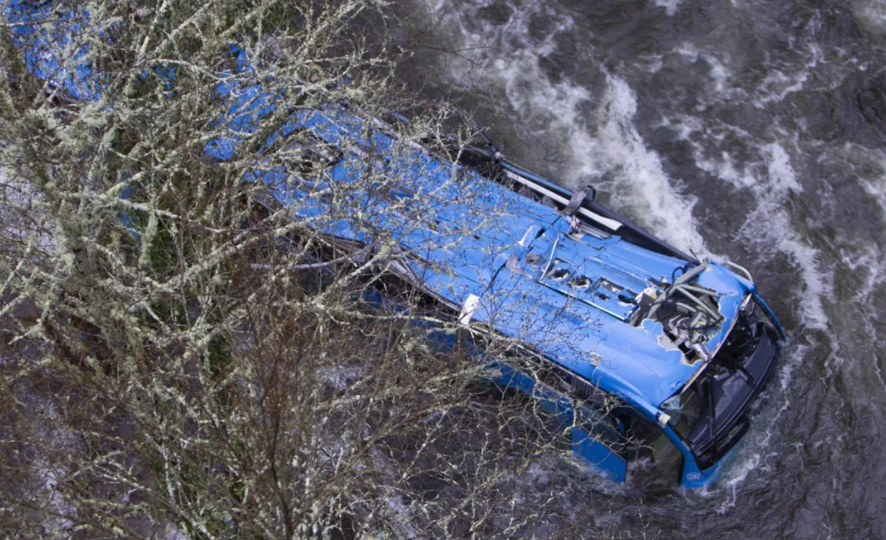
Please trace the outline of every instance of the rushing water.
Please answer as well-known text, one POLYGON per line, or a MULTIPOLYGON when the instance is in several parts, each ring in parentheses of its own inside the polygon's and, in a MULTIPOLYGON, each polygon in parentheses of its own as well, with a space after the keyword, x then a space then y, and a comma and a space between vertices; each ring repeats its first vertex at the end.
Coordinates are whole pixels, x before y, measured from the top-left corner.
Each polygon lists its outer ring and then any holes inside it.
POLYGON ((432 10, 438 19, 437 36, 451 52, 431 56, 428 77, 436 73, 438 86, 468 99, 492 123, 492 132, 512 159, 568 186, 577 186, 599 172, 615 171, 606 184, 597 185, 601 199, 681 248, 746 266, 787 328, 792 342, 770 387, 768 399, 725 476, 714 488, 698 493, 671 492, 665 496, 607 507, 610 521, 622 514, 656 516, 654 536, 686 538, 886 538, 886 291, 886 151, 886 2, 880 0, 533 0, 441 0, 432 10))

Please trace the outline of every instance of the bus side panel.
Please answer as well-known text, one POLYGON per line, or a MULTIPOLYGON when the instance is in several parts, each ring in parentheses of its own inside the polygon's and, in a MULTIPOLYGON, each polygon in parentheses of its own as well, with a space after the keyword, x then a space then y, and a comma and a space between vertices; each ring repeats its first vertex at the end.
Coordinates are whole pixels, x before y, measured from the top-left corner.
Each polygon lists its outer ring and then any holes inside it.
POLYGON ((583 428, 576 426, 572 431, 573 450, 578 456, 603 472, 605 476, 616 482, 624 483, 626 479, 627 465, 625 460, 601 442, 593 437, 583 428))

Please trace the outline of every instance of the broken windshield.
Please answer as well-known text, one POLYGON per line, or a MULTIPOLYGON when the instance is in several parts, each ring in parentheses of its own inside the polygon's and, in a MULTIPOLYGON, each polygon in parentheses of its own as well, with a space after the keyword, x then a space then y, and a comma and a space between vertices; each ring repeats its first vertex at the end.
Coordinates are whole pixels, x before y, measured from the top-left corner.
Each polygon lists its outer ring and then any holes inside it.
POLYGON ((747 427, 746 412, 770 371, 776 352, 776 330, 767 317, 756 308, 756 302, 751 300, 744 307, 735 326, 721 349, 696 380, 681 393, 677 394, 661 403, 661 409, 670 416, 669 425, 688 445, 702 468, 709 466, 726 454, 747 427))
POLYGON ((673 396, 664 402, 661 408, 672 417, 668 422, 671 426, 684 440, 698 421, 702 414, 704 400, 694 384, 683 392, 673 396))

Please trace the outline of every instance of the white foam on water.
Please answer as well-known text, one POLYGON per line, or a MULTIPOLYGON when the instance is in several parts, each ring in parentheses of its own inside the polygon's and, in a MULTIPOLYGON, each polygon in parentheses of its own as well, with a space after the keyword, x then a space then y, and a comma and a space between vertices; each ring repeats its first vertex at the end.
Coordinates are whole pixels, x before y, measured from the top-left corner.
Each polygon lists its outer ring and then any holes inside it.
MULTIPOLYGON (((770 103, 783 101, 788 95, 803 90, 812 73, 818 66, 823 56, 821 48, 815 43, 809 43, 804 52, 808 54, 808 58, 802 69, 792 74, 787 73, 773 66, 767 66, 767 74, 757 87, 754 102, 757 107, 762 108, 770 103)), ((840 82, 834 82, 835 87, 840 82)), ((791 39, 792 45, 795 40, 791 39)))
POLYGON ((672 16, 676 13, 679 6, 682 0, 655 0, 655 4, 660 7, 665 7, 667 16, 672 16))
POLYGON ((696 142, 685 136, 683 137, 693 145, 695 162, 699 168, 739 188, 752 191, 756 201, 756 207, 748 213, 746 220, 737 233, 753 242, 758 252, 764 256, 778 252, 786 254, 797 268, 802 287, 799 310, 808 328, 827 329, 828 317, 821 302, 831 294, 831 275, 823 273, 819 266, 820 252, 808 244, 793 226, 786 207, 792 192, 800 193, 803 189, 798 180, 789 154, 779 142, 757 145, 761 161, 757 163, 745 163, 738 165, 728 152, 722 151, 719 155, 711 156, 696 142))
MULTIPOLYGON (((740 85, 740 76, 738 81, 734 80, 731 67, 732 59, 728 52, 722 51, 699 50, 694 44, 686 42, 673 49, 674 53, 684 56, 691 64, 703 59, 710 67, 708 74, 713 84, 713 92, 709 92, 709 102, 697 107, 702 110, 714 103, 738 99, 751 101, 756 108, 763 109, 771 103, 781 101, 791 94, 804 89, 812 74, 824 60, 824 54, 817 43, 807 43, 802 50, 795 49, 806 57, 806 61, 798 71, 793 65, 773 64, 765 63, 766 75, 763 80, 746 89, 740 85)), ((832 89, 837 87, 843 80, 838 78, 832 85, 832 89)), ((794 49, 795 38, 790 38, 790 48, 794 49)))
POLYGON ((737 463, 733 463, 727 472, 727 477, 720 480, 719 485, 719 489, 724 490, 728 490, 730 497, 720 505, 716 512, 722 515, 735 506, 737 499, 737 489, 745 480, 750 473, 758 468, 761 460, 760 453, 753 453, 745 459, 737 463))
POLYGON ((877 34, 886 34, 886 0, 855 0, 852 4, 856 19, 861 26, 871 32, 877 34))
POLYGON ((800 276, 806 288, 799 309, 804 318, 812 326, 821 329, 827 329, 828 318, 822 304, 822 300, 831 296, 832 287, 829 280, 832 276, 825 277, 819 267, 819 251, 807 243, 792 225, 791 218, 785 207, 792 190, 798 193, 802 190, 787 153, 779 143, 775 142, 764 147, 764 156, 768 174, 763 176, 754 191, 757 199, 757 210, 752 212, 742 228, 752 238, 759 238, 758 245, 769 242, 777 249, 789 255, 800 270, 800 276))
MULTIPOLYGON (((876 200, 883 210, 885 216, 886 214, 886 174, 878 180, 871 180, 859 178, 859 182, 866 193, 876 200)), ((886 167, 886 161, 884 161, 884 167, 886 167)))
POLYGON ((858 145, 847 145, 846 152, 846 159, 850 160, 854 163, 862 162, 860 163, 870 162, 870 165, 877 168, 881 171, 878 175, 866 178, 861 176, 856 177, 860 185, 864 190, 881 207, 883 220, 886 221, 886 150, 876 149, 871 149, 858 145))
POLYGON ((863 278, 862 285, 858 287, 852 298, 854 302, 867 302, 877 287, 882 285, 886 279, 886 275, 883 271, 884 261, 883 255, 875 245, 866 245, 846 250, 840 249, 841 262, 858 276, 863 278))
POLYGON ((798 192, 802 192, 802 187, 797 181, 795 172, 790 161, 790 157, 784 148, 778 143, 772 143, 765 146, 766 154, 766 161, 771 187, 777 191, 780 198, 785 198, 788 194, 789 189, 798 192))
MULTIPOLYGON (((714 55, 707 52, 699 51, 697 47, 691 43, 687 42, 680 45, 673 52, 685 57, 688 59, 690 64, 697 62, 701 58, 711 67, 708 74, 714 84, 715 93, 713 95, 721 99, 730 98, 732 94, 738 90, 731 85, 731 72, 721 59, 714 55)), ((729 60, 728 56, 724 55, 727 61, 729 60)), ((741 91, 743 95, 745 91, 741 91)))
POLYGON ((851 369, 863 369, 870 366, 882 387, 886 388, 886 379, 875 354, 872 352, 866 355, 871 361, 863 363, 853 362, 859 350, 875 351, 884 349, 886 338, 878 326, 877 319, 886 307, 873 304, 871 300, 878 294, 886 282, 886 274, 883 270, 886 259, 878 246, 873 243, 839 249, 841 261, 858 281, 852 299, 859 314, 854 323, 856 330, 859 325, 864 328, 864 335, 869 337, 862 343, 854 343, 855 347, 850 347, 847 355, 842 355, 843 344, 835 339, 834 363, 835 367, 846 364, 851 369))
POLYGON ((722 94, 726 92, 730 81, 730 71, 720 60, 715 57, 708 55, 705 59, 710 63, 711 67, 710 75, 714 81, 717 93, 722 94))
POLYGON ((573 186, 608 169, 616 171, 611 183, 601 187, 611 194, 616 206, 627 207, 640 223, 680 249, 691 250, 703 255, 708 253, 691 212, 697 198, 682 194, 682 184, 664 174, 659 155, 647 148, 633 122, 637 107, 636 96, 625 80, 611 73, 605 73, 606 84, 594 115, 587 114, 592 97, 588 90, 565 78, 552 82, 539 64, 539 59, 554 52, 554 37, 559 33, 573 29, 572 18, 546 11, 542 14, 556 22, 554 31, 533 46, 528 24, 532 15, 540 13, 535 5, 523 8, 512 6, 511 19, 505 24, 506 34, 494 26, 478 24, 474 6, 467 4, 444 12, 444 19, 459 32, 464 42, 461 49, 475 52, 472 57, 463 61, 456 60, 448 64, 450 81, 455 85, 478 84, 501 89, 520 125, 534 137, 554 137, 563 143, 566 163, 564 184, 573 186), (468 28, 482 28, 482 34, 468 28), (491 40, 496 47, 488 47, 491 40))
MULTIPOLYGON (((886 151, 855 144, 848 143, 832 152, 830 157, 850 165, 854 173, 854 178, 867 195, 879 206, 880 213, 878 222, 882 226, 886 221, 886 151)), ((866 301, 875 289, 886 284, 886 255, 877 242, 871 242, 866 238, 854 238, 843 242, 839 250, 842 263, 856 273, 856 277, 863 276, 863 285, 858 287, 853 299, 857 301, 866 301)))
MULTIPOLYGON (((598 110, 599 121, 595 143, 586 148, 576 148, 595 158, 600 168, 605 168, 607 163, 619 165, 623 168, 611 190, 615 203, 631 207, 641 223, 679 248, 708 254, 691 211, 697 201, 696 197, 681 194, 682 185, 668 177, 663 169, 660 156, 646 147, 633 122, 637 106, 635 95, 624 79, 608 73, 606 92, 598 110)), ((576 151, 577 158, 583 154, 576 151)))

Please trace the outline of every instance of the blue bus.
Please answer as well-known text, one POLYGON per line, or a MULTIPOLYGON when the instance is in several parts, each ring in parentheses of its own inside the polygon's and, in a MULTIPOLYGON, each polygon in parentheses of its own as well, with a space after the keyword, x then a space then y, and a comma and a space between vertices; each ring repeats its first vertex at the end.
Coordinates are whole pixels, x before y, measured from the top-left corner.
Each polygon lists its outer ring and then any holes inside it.
MULTIPOLYGON (((291 208, 293 219, 316 224, 317 232, 332 248, 364 261, 384 236, 404 255, 382 269, 430 298, 478 345, 491 338, 514 343, 515 356, 485 358, 493 383, 534 396, 567 426, 574 454, 614 482, 627 482, 632 460, 676 463, 681 487, 695 488, 712 484, 749 426, 749 417, 787 336, 774 314, 759 295, 750 273, 738 265, 698 259, 677 249, 595 201, 593 186, 571 191, 530 172, 503 157, 482 132, 474 142, 441 149, 399 135, 410 122, 400 115, 369 116, 340 103, 318 108, 294 108, 255 153, 254 164, 243 180, 262 186, 263 204, 291 208), (313 164, 309 167, 286 167, 263 158, 265 149, 279 146, 313 164), (365 215, 333 216, 331 193, 346 193, 349 201, 369 210, 365 215), (370 174, 386 178, 383 189, 368 188, 360 180, 370 174)), ((97 100, 102 93, 102 75, 87 62, 61 67, 48 44, 72 39, 70 34, 48 31, 39 24, 50 3, 28 4, 14 0, 4 3, 4 16, 12 22, 29 71, 70 100, 97 100)), ((232 45, 233 79, 219 81, 216 96, 228 109, 219 121, 232 127, 231 133, 251 133, 275 111, 277 97, 257 83, 243 84, 243 74, 252 68, 245 52, 232 45)), ((206 143, 206 158, 222 166, 240 149, 240 139, 233 134, 206 143)), ((76 33, 85 22, 65 27, 76 33)))

